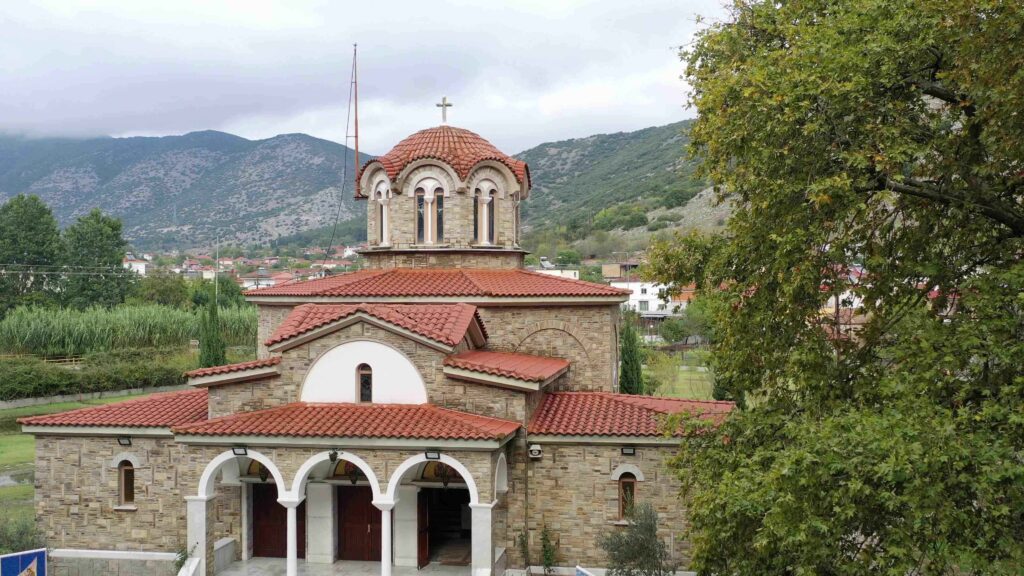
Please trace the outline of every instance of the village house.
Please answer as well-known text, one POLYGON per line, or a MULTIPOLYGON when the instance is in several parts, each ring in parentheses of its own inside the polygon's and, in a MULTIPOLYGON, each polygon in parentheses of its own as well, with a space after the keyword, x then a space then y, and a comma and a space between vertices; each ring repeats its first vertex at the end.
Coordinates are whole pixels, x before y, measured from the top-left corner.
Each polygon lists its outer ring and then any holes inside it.
POLYGON ((526 271, 520 240, 520 208, 531 192, 529 168, 470 131, 442 125, 413 134, 360 170, 357 197, 365 203, 369 243, 361 252, 366 268, 308 281, 277 283, 245 293, 259 311, 257 360, 189 372, 191 389, 66 413, 22 418, 23 430, 36 436, 36 515, 51 552, 53 574, 173 574, 170 560, 179 549, 189 552, 184 574, 307 574, 313 565, 326 567, 315 573, 444 574, 487 576, 540 563, 540 534, 546 529, 555 541, 560 566, 601 568, 608 561, 598 543, 601 535, 624 527, 631 502, 650 502, 659 513, 659 534, 676 560, 686 562, 685 511, 678 499, 679 483, 666 464, 678 442, 662 428, 665 415, 686 411, 719 419, 733 404, 617 394, 620 306, 631 293, 618 288, 526 271), (520 534, 530 551, 524 558, 520 534))

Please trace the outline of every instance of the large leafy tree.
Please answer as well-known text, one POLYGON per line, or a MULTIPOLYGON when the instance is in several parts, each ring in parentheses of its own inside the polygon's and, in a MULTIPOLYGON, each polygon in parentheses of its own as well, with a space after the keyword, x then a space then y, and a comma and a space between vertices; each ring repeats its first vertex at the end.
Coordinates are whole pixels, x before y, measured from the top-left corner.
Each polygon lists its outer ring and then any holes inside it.
POLYGON ((61 244, 57 223, 49 207, 36 196, 17 195, 0 206, 0 317, 9 309, 20 304, 45 303, 53 299, 60 276, 57 267, 60 258, 61 244))
POLYGON ((679 285, 697 281, 714 324, 713 362, 718 383, 735 399, 749 401, 718 427, 689 436, 676 462, 688 501, 695 569, 716 574, 1017 574, 1024 563, 1024 198, 1024 4, 991 0, 851 0, 846 2, 734 0, 729 18, 706 28, 684 54, 694 105, 701 114, 691 134, 705 174, 737 203, 725 237, 685 237, 653 248, 651 271, 658 280, 679 285), (842 336, 820 309, 840 293, 869 319, 855 336, 842 336), (862 265, 867 274, 851 286, 849 268, 862 265))
POLYGON ((79 218, 64 231, 65 261, 68 268, 64 284, 64 302, 71 307, 82 309, 92 306, 112 307, 124 301, 133 279, 132 273, 121 266, 128 245, 122 235, 122 224, 119 219, 104 215, 99 209, 93 209, 88 215, 79 218))

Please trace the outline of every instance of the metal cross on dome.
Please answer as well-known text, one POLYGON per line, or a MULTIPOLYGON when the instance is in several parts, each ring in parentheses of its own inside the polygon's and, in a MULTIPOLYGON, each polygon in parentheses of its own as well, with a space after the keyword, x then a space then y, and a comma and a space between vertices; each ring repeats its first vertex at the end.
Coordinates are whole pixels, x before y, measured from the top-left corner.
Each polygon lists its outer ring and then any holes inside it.
POLYGON ((442 114, 442 123, 447 123, 447 108, 451 107, 455 104, 448 102, 448 101, 446 96, 443 96, 441 103, 436 104, 437 107, 441 108, 442 114))

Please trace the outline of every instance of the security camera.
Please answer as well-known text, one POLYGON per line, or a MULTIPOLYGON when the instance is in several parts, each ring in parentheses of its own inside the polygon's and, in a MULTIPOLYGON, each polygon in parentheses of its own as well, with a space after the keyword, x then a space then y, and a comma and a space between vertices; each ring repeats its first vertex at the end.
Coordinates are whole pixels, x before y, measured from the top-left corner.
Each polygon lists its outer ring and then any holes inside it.
POLYGON ((537 444, 529 445, 528 451, 529 457, 533 459, 538 459, 542 457, 543 452, 541 446, 537 444))

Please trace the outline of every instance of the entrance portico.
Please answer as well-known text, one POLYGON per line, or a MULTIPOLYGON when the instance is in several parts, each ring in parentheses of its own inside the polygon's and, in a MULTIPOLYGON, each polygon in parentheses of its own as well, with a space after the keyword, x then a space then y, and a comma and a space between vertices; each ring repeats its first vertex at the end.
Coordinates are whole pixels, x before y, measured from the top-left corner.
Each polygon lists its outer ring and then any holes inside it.
POLYGON ((494 560, 491 515, 494 469, 503 442, 496 442, 486 450, 460 450, 453 452, 368 449, 364 451, 289 449, 273 446, 227 448, 213 456, 203 473, 196 494, 187 498, 187 536, 191 557, 200 558, 198 574, 330 574, 339 566, 358 567, 385 576, 418 571, 437 572, 441 564, 438 554, 444 539, 429 540, 423 496, 445 490, 451 497, 449 527, 464 544, 463 566, 444 566, 443 574, 490 576, 494 560), (215 533, 211 524, 220 497, 219 485, 241 486, 241 529, 229 534, 215 533), (283 539, 284 558, 259 558, 270 547, 254 545, 258 519, 276 516, 285 520, 278 537, 283 539), (219 552, 215 563, 214 542, 235 539, 241 564, 225 565, 219 552), (368 564, 352 564, 350 558, 374 559, 368 564), (258 507, 284 507, 269 512, 258 507), (250 566, 254 572, 236 572, 250 566), (276 495, 276 501, 265 496, 276 495))

